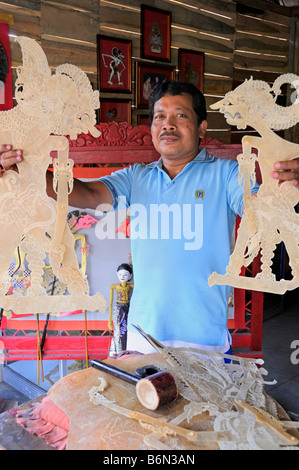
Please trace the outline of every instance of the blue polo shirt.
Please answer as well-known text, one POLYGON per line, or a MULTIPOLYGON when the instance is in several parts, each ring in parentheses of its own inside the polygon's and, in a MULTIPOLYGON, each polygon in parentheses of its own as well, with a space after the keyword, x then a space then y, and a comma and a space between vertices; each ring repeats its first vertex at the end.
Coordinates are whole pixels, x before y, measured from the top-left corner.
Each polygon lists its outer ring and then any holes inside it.
POLYGON ((194 344, 213 346, 223 346, 228 336, 227 327, 227 308, 230 289, 228 286, 208 286, 208 279, 212 272, 225 273, 230 254, 230 242, 236 214, 242 215, 243 194, 238 182, 238 164, 232 160, 216 158, 203 149, 172 181, 162 167, 162 160, 146 165, 137 164, 100 179, 110 190, 113 196, 115 210, 120 196, 124 196, 131 215, 131 247, 134 276, 134 290, 130 306, 128 321, 128 330, 134 330, 131 324, 140 325, 143 330, 162 342, 170 342, 181 341, 194 344))

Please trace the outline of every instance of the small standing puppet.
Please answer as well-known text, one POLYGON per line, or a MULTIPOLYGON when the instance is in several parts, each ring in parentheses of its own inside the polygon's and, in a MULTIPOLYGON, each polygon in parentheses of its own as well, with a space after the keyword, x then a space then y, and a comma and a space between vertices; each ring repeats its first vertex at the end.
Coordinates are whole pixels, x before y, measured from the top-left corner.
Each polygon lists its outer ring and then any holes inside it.
POLYGON ((117 274, 120 284, 112 284, 110 287, 110 298, 109 311, 108 328, 114 331, 114 335, 112 341, 110 351, 110 356, 114 356, 122 351, 126 350, 127 340, 127 321, 131 296, 133 289, 133 284, 128 283, 132 278, 133 273, 131 265, 123 262, 117 269, 117 274), (112 314, 113 299, 114 289, 116 292, 116 305, 114 308, 112 314), (113 319, 113 325, 111 324, 113 319))

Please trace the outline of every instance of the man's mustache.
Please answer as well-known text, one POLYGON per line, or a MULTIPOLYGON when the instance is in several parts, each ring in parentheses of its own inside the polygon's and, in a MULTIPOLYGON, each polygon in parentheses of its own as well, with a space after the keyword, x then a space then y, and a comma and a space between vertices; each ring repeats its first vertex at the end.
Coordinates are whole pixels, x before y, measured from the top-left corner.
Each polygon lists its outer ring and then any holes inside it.
POLYGON ((160 138, 164 137, 164 136, 168 137, 169 136, 179 137, 179 135, 174 132, 169 132, 169 131, 167 132, 162 132, 164 133, 160 134, 160 138))

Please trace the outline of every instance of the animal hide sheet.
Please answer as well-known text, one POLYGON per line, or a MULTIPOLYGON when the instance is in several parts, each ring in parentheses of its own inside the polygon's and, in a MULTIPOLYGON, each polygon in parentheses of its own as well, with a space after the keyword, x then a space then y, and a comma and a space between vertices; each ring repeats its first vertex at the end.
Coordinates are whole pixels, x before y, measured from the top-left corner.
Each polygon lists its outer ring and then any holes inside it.
POLYGON ((15 96, 17 104, 13 109, 0 112, 0 144, 11 144, 14 148, 23 150, 23 161, 17 165, 17 171, 10 170, 5 172, 0 180, 0 306, 5 310, 20 314, 30 313, 34 314, 85 310, 106 312, 106 301, 100 293, 90 296, 87 278, 80 270, 74 247, 74 237, 67 224, 68 204, 68 195, 72 191, 73 181, 72 169, 73 161, 69 159, 69 142, 67 136, 74 140, 81 133, 90 133, 94 136, 98 136, 99 132, 95 126, 96 120, 95 110, 99 107, 99 92, 93 90, 86 74, 74 65, 66 64, 58 66, 53 75, 48 64, 46 56, 37 42, 25 37, 17 37, 22 51, 23 65, 17 68, 17 77, 15 85, 15 96), (30 273, 30 285, 26 291, 20 289, 7 296, 11 283, 8 271, 14 253, 18 246, 26 255, 25 263, 30 273), (57 279, 67 287, 66 292, 49 295, 43 284, 43 276, 46 256, 57 279), (52 162, 54 171, 53 188, 57 195, 57 202, 48 196, 46 190, 46 172, 52 162), (57 157, 52 161, 50 151, 57 151, 57 157))
POLYGON ((244 82, 233 91, 226 94, 224 98, 211 106, 212 109, 218 110, 223 114, 229 124, 235 126, 239 129, 245 129, 249 126, 256 130, 259 136, 245 136, 242 140, 243 152, 238 156, 239 168, 239 180, 244 192, 244 211, 238 231, 235 248, 231 256, 225 273, 212 273, 209 279, 209 285, 222 284, 245 289, 282 294, 299 286, 299 214, 294 210, 299 201, 299 191, 290 181, 279 185, 279 181, 270 176, 274 169, 274 162, 291 160, 299 157, 299 145, 283 139, 275 131, 290 128, 299 122, 299 76, 292 74, 284 74, 275 80, 272 87, 265 82, 251 79, 244 82), (283 242, 289 258, 292 276, 291 280, 281 279, 276 279, 276 275, 272 272, 272 259, 277 246, 283 242), (285 84, 291 84, 295 90, 292 96, 296 95, 291 105, 285 107, 278 105, 276 101, 281 92, 281 87, 285 84), (247 267, 260 252, 261 256, 261 271, 253 278, 240 275, 242 266, 247 267), (255 198, 250 195, 251 187, 255 182, 255 164, 257 160, 262 176, 262 182, 255 198), (257 148, 257 155, 252 151, 257 148))
POLYGON ((92 368, 70 374, 53 385, 48 394, 55 404, 66 413, 70 420, 70 427, 67 445, 67 450, 140 450, 153 449, 160 450, 235 449, 298 449, 298 434, 294 435, 295 429, 289 429, 291 421, 278 404, 264 393, 262 376, 268 372, 261 367, 263 361, 230 356, 232 363, 225 365, 222 354, 185 349, 165 348, 162 355, 158 353, 131 357, 121 360, 108 359, 105 362, 132 373, 139 367, 152 364, 161 369, 170 372, 176 380, 179 394, 176 400, 153 411, 144 408, 138 400, 135 391, 135 386, 99 370, 92 368))

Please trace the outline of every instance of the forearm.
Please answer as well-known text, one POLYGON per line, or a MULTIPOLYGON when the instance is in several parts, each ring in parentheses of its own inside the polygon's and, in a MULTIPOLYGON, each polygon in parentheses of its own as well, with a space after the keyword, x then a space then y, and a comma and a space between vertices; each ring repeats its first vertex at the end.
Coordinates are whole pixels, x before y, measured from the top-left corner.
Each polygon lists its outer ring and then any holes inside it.
MULTIPOLYGON (((106 210, 110 209, 113 203, 113 199, 110 192, 104 183, 98 181, 84 182, 78 179, 74 179, 73 184, 73 189, 69 196, 69 202, 68 200, 70 206, 85 209, 87 208, 92 209, 96 209, 100 205, 107 205, 106 210)), ((47 192, 48 196, 56 200, 57 196, 53 188, 53 172, 47 170, 47 192)))

